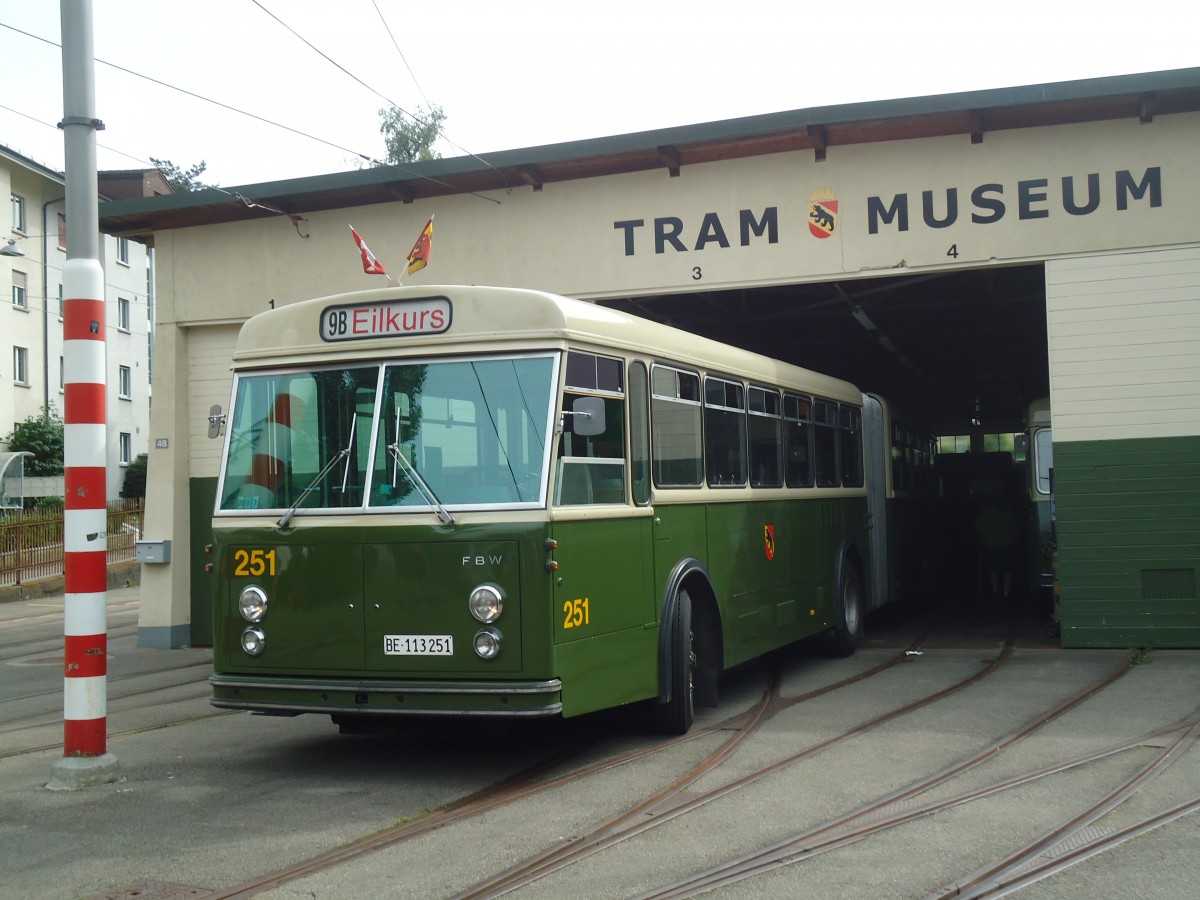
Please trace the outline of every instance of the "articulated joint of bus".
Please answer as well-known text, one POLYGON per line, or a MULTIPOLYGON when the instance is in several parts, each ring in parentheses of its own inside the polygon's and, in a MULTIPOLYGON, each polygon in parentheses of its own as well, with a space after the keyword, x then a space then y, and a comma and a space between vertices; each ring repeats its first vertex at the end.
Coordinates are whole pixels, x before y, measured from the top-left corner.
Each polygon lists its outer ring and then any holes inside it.
POLYGON ((218 708, 248 710, 264 714, 289 716, 304 713, 323 713, 336 716, 357 715, 381 716, 434 715, 518 718, 556 716, 562 714, 561 681, 557 678, 537 681, 444 682, 405 680, 317 679, 212 675, 209 680, 213 688, 212 705, 218 708))

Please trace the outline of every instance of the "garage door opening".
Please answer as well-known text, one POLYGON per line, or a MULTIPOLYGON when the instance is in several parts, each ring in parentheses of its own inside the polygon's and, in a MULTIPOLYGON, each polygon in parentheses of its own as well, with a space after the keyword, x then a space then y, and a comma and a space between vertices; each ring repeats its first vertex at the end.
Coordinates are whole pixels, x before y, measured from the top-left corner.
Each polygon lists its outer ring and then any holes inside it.
POLYGON ((927 437, 934 442, 931 513, 921 518, 922 551, 931 561, 921 590, 902 606, 892 606, 875 617, 876 632, 930 618, 946 639, 987 641, 1016 625, 1021 641, 1053 641, 1052 598, 1033 555, 1047 550, 1043 510, 1034 506, 1038 473, 1031 472, 1030 411, 1049 396, 1044 266, 1039 264, 791 285, 607 300, 603 304, 843 379, 885 399, 918 447, 927 437), (993 591, 992 565, 998 554, 980 546, 979 527, 987 541, 997 540, 996 507, 1006 511, 1014 526, 1007 598, 1004 572, 999 573, 993 591))

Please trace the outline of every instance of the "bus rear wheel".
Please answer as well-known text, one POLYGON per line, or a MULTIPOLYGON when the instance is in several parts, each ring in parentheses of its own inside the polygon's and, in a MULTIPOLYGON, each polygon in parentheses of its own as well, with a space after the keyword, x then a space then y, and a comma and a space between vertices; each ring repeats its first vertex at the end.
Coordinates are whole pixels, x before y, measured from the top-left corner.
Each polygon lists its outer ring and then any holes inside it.
POLYGON ((692 601, 686 589, 681 589, 677 595, 675 607, 669 626, 670 671, 670 695, 667 702, 655 706, 655 723, 657 730, 663 733, 677 735, 687 734, 694 720, 694 697, 693 678, 695 666, 692 627, 692 601))
POLYGON ((862 578, 857 566, 850 560, 845 560, 839 582, 835 625, 830 636, 831 649, 837 656, 849 656, 854 653, 862 635, 864 602, 862 583, 862 578))

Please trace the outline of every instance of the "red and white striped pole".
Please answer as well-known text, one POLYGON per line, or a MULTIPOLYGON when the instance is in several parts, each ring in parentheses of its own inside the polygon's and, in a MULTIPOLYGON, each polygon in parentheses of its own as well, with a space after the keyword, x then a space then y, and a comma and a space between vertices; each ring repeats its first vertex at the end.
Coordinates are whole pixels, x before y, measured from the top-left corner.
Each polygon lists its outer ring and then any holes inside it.
POLYGON ((65 511, 64 534, 65 610, 64 755, 96 757, 106 753, 107 597, 107 546, 105 317, 103 271, 95 260, 67 260, 64 275, 64 386, 65 511))
POLYGON ((95 131, 104 126, 94 117, 94 63, 92 53, 92 13, 90 0, 60 0, 63 45, 65 154, 68 245, 63 277, 64 377, 64 551, 65 611, 64 636, 64 756, 56 763, 48 788, 73 789, 114 782, 120 778, 116 758, 106 751, 107 707, 107 486, 106 369, 104 275, 99 259, 98 198, 95 131))

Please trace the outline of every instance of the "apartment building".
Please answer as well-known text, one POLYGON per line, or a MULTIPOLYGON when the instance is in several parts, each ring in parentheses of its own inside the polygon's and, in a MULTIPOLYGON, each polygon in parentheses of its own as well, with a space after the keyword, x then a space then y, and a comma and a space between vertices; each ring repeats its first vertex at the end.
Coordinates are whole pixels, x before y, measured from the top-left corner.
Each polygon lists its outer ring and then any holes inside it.
MULTIPOLYGON (((65 217, 65 176, 0 144, 0 195, 11 198, 0 221, 0 284, 10 285, 10 301, 0 309, 0 451, 8 448, 6 440, 15 425, 50 408, 63 415, 64 361, 62 305, 68 224, 65 217)), ((126 465, 148 449, 151 388, 154 281, 153 253, 145 245, 126 238, 101 235, 106 307, 105 324, 107 403, 107 491, 110 499, 120 494, 126 465)), ((172 192, 157 170, 100 173, 100 192, 104 198, 128 198, 172 192)))

